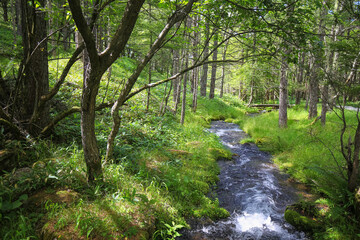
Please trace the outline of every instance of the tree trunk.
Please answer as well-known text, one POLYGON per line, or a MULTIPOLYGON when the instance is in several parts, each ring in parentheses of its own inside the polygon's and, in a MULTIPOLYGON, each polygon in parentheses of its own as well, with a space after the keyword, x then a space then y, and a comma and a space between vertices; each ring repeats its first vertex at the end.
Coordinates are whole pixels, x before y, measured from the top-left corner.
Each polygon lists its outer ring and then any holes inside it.
MULTIPOLYGON (((173 50, 173 75, 174 75, 179 72, 179 66, 180 62, 179 51, 177 50, 173 50)), ((176 80, 172 81, 173 89, 173 100, 175 103, 179 101, 178 98, 178 91, 179 79, 174 79, 176 80)))
POLYGON ((298 54, 300 60, 298 68, 298 71, 296 77, 297 83, 297 87, 295 91, 295 104, 298 105, 299 105, 301 101, 301 97, 303 93, 300 89, 303 82, 304 65, 305 61, 305 52, 301 52, 303 53, 299 53, 299 56, 298 54))
MULTIPOLYGON (((152 63, 150 60, 149 64, 148 75, 148 83, 150 84, 152 80, 151 78, 152 76, 152 63)), ((151 92, 150 87, 147 92, 146 109, 147 112, 149 110, 150 100, 150 98, 151 92)), ((149 2, 149 20, 150 26, 152 22, 151 9, 151 5, 149 2)), ((150 40, 149 49, 151 49, 151 46, 153 42, 152 35, 152 33, 149 29, 150 40)))
MULTIPOLYGON (((182 100, 181 117, 180 122, 183 126, 184 123, 186 110, 186 93, 187 81, 189 73, 187 72, 184 77, 183 82, 183 91, 182 100)), ((187 54, 185 65, 185 68, 189 67, 188 66, 188 60, 189 58, 187 54)))
MULTIPOLYGON (((118 118, 118 113, 119 109, 125 102, 133 87, 141 73, 145 67, 149 62, 158 50, 162 47, 166 37, 168 33, 176 23, 182 21, 190 12, 194 3, 194 0, 190 0, 184 7, 174 12, 172 16, 168 18, 168 22, 160 33, 148 52, 137 66, 133 73, 127 80, 122 90, 113 106, 111 111, 114 119, 114 123, 108 138, 107 146, 107 150, 106 157, 112 157, 112 152, 108 151, 113 149, 114 140, 118 132, 118 126, 116 122, 118 118)), ((131 5, 138 5, 137 13, 138 14, 141 7, 144 1, 139 5, 139 0, 132 0, 134 1, 131 5)), ((112 57, 111 53, 109 52, 110 56, 108 55, 102 55, 102 57, 112 57)), ((119 49, 115 48, 120 55, 119 49)), ((112 63, 117 59, 114 57, 112 63)), ((117 35, 121 38, 122 36, 121 34, 117 35)), ((136 16, 135 20, 136 22, 137 16, 136 16)), ((125 44, 122 46, 125 47, 125 44)), ((103 60, 106 61, 106 59, 103 60)))
POLYGON ((286 128, 287 126, 287 115, 288 97, 288 89, 287 91, 288 86, 288 82, 286 74, 287 65, 286 61, 286 57, 282 57, 281 70, 280 86, 279 93, 279 127, 282 128, 286 128))
MULTIPOLYGON (((87 168, 88 180, 91 182, 102 177, 101 161, 97 145, 95 131, 95 115, 96 97, 98 93, 101 77, 119 56, 124 49, 133 30, 141 8, 145 0, 128 0, 121 22, 116 31, 107 50, 103 52, 99 55, 96 47, 96 39, 92 31, 92 27, 88 25, 82 12, 82 8, 79 0, 68 1, 73 18, 78 29, 85 43, 90 62, 89 66, 84 73, 84 79, 81 103, 81 125, 82 143, 84 152, 84 156, 87 168)), ((95 13, 99 6, 96 0, 93 7, 95 13)), ((115 135, 111 135, 111 137, 115 138, 116 134, 115 135)), ((96 17, 94 14, 92 17, 96 17)))
POLYGON ((354 144, 354 149, 352 163, 351 167, 347 170, 349 171, 348 176, 349 176, 348 181, 348 189, 351 193, 352 192, 358 187, 359 171, 359 162, 360 142, 360 121, 358 121, 358 123, 355 135, 354 144))
MULTIPOLYGON (((224 97, 223 96, 224 88, 225 70, 225 64, 223 64, 222 67, 221 85, 220 88, 220 98, 224 97)), ((225 61, 226 57, 226 53, 229 41, 227 41, 224 47, 222 60, 225 61)))
MULTIPOLYGON (((23 67, 20 71, 19 80, 18 80, 20 88, 19 94, 17 97, 18 102, 14 105, 20 106, 20 119, 26 120, 29 124, 28 129, 31 134, 36 136, 41 132, 42 128, 46 126, 50 118, 49 109, 49 105, 44 106, 41 110, 36 108, 41 96, 46 94, 49 90, 47 44, 46 35, 47 23, 45 19, 45 12, 35 8, 35 4, 29 5, 26 0, 22 0, 21 5, 21 15, 23 43, 24 56, 23 67), (36 116, 33 114, 38 113, 36 116)), ((45 5, 45 1, 43 0, 38 2, 43 8, 45 5)))
MULTIPOLYGON (((207 86, 208 70, 208 64, 204 64, 203 67, 203 73, 200 82, 200 92, 201 96, 205 97, 206 95, 207 86)), ((205 41, 204 54, 203 52, 204 57, 207 57, 209 54, 209 31, 210 33, 209 23, 207 19, 206 18, 205 27, 206 25, 205 34, 205 41)))
POLYGON ((99 151, 97 144, 95 132, 95 115, 96 97, 98 93, 99 85, 101 77, 103 73, 100 71, 94 69, 89 66, 86 76, 84 80, 84 84, 81 105, 81 127, 82 143, 84 154, 84 156, 87 168, 88 180, 91 182, 97 179, 102 179, 102 174, 101 161, 99 151))
POLYGON ((249 105, 253 102, 254 92, 254 85, 253 80, 251 80, 250 85, 250 94, 248 104, 249 105))
POLYGON ((4 22, 7 22, 8 20, 8 6, 9 0, 2 0, 1 3, 3 10, 3 18, 4 22))
POLYGON ((239 81, 239 89, 238 98, 241 99, 242 99, 242 83, 243 82, 239 81))
MULTIPOLYGON (((192 79, 193 87, 192 91, 193 95, 192 108, 193 112, 196 112, 197 108, 197 96, 198 92, 199 74, 199 68, 194 68, 192 71, 192 79)), ((193 65, 195 65, 198 60, 199 56, 198 49, 197 47, 199 43, 199 33, 196 31, 195 30, 193 41, 193 50, 194 54, 193 61, 193 65)), ((193 20, 193 25, 195 29, 197 29, 199 25, 197 16, 195 16, 193 20)))
MULTIPOLYGON (((209 99, 213 99, 215 96, 215 89, 216 77, 217 67, 217 63, 212 63, 211 79, 210 88, 209 99)), ((214 40, 214 45, 213 45, 216 49, 213 52, 213 61, 217 61, 218 48, 217 50, 216 46, 217 48, 218 42, 218 34, 217 29, 214 29, 215 33, 214 40)))
POLYGON ((318 79, 317 70, 314 66, 310 71, 311 71, 311 75, 309 81, 308 89, 309 99, 309 111, 308 118, 310 119, 316 117, 318 113, 317 111, 318 95, 318 90, 319 86, 318 79))

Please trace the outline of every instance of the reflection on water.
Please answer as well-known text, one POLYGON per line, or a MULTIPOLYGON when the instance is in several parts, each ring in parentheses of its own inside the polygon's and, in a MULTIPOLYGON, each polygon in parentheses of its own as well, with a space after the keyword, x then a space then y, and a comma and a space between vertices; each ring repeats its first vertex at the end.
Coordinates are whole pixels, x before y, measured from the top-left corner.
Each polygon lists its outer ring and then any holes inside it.
POLYGON ((208 224, 194 224, 192 230, 184 232, 180 239, 209 239, 214 240, 227 239, 231 240, 240 239, 282 239, 286 240, 301 239, 307 239, 304 233, 296 231, 293 227, 284 220, 283 216, 286 206, 294 202, 296 199, 293 189, 289 186, 279 183, 284 181, 288 176, 280 173, 272 163, 270 155, 261 151, 253 144, 239 144, 240 140, 246 137, 246 134, 234 124, 221 121, 217 121, 212 123, 211 127, 209 131, 218 135, 223 144, 229 148, 235 155, 232 161, 218 161, 221 168, 220 179, 216 191, 221 206, 228 210, 232 214, 229 218, 208 224))

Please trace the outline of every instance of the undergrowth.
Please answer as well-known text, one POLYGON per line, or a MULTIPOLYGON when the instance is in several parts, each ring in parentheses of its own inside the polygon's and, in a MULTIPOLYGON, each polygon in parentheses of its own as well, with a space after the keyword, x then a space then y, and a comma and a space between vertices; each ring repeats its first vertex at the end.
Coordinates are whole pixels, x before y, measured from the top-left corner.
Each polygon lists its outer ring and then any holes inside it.
MULTIPOLYGON (((22 239, 55 238, 61 239, 92 238, 110 239, 135 238, 171 239, 178 235, 177 231, 183 227, 189 227, 185 219, 194 217, 215 219, 227 217, 229 213, 220 207, 217 198, 210 193, 212 187, 218 180, 219 169, 216 161, 217 157, 231 158, 231 153, 222 146, 214 135, 205 130, 212 119, 231 119, 244 115, 246 109, 232 108, 225 112, 226 104, 221 100, 199 99, 198 110, 195 114, 189 108, 184 126, 179 125, 179 117, 168 113, 163 116, 158 115, 156 102, 151 104, 155 107, 146 112, 142 103, 143 95, 139 95, 137 99, 128 103, 122 110, 122 124, 115 142, 114 159, 109 162, 103 162, 104 181, 89 186, 86 181, 86 168, 80 143, 79 126, 79 115, 74 115, 68 118, 55 129, 55 141, 38 141, 36 154, 28 159, 24 166, 4 174, 0 178, 0 222, 2 239, 22 239)), ((98 114, 96 125, 98 142, 101 153, 105 155, 106 142, 111 126, 110 110, 104 110, 98 114)))

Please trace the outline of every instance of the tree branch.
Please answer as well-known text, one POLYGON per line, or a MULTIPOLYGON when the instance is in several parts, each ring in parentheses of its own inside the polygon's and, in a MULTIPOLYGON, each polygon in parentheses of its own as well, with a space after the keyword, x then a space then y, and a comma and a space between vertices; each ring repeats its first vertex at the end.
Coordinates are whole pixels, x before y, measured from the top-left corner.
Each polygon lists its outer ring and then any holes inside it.
MULTIPOLYGON (((83 14, 81 5, 79 0, 68 0, 68 1, 72 15, 78 29, 81 34, 86 45, 86 48, 89 54, 90 60, 91 61, 99 61, 96 46, 96 42, 92 33, 91 29, 88 25, 86 20, 83 14)), ((95 12, 92 16, 92 20, 94 17, 95 12)), ((97 7, 96 5, 95 8, 97 7)))
MULTIPOLYGON (((60 121, 69 116, 75 113, 79 113, 81 112, 81 108, 79 107, 73 107, 60 113, 41 131, 40 136, 41 137, 45 137, 49 135, 52 130, 60 121)), ((95 108, 95 112, 96 111, 102 110, 102 109, 111 107, 113 104, 113 102, 109 102, 111 103, 105 103, 101 104, 95 108)))
POLYGON ((122 52, 128 41, 138 18, 138 15, 143 4, 145 0, 129 0, 128 2, 120 24, 117 30, 108 47, 104 52, 100 54, 101 62, 106 69, 118 58, 121 52, 122 52))

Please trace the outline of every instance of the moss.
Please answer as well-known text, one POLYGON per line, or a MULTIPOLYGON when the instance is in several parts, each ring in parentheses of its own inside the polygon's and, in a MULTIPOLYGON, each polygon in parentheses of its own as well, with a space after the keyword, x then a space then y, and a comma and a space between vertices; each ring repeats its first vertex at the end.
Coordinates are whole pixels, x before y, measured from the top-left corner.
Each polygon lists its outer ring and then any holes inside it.
POLYGON ((232 157, 232 153, 228 150, 219 148, 209 148, 208 150, 211 155, 216 159, 218 159, 222 158, 229 159, 229 161, 232 157))
POLYGON ((288 207, 285 212, 284 216, 286 221, 298 229, 307 232, 314 232, 319 230, 322 228, 319 222, 316 221, 308 217, 302 215, 290 207, 288 207))

